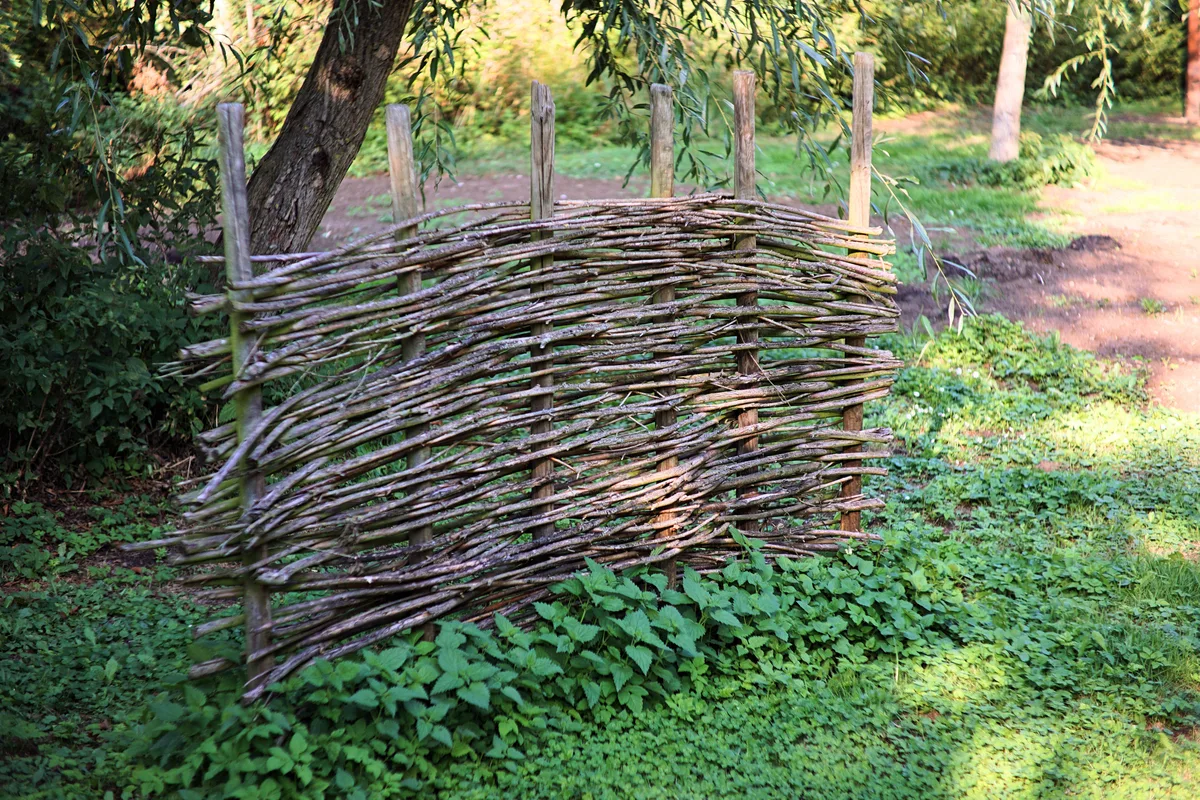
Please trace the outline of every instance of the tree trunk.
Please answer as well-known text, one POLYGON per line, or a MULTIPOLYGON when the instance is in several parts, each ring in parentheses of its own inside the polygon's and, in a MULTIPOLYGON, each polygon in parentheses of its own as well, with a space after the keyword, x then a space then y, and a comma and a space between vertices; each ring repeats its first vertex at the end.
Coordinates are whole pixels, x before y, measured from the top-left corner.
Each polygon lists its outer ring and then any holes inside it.
POLYGON ((307 247, 362 143, 370 121, 380 103, 415 0, 386 0, 376 8, 370 0, 344 0, 332 11, 316 55, 275 142, 254 172, 248 187, 251 218, 251 249, 255 254, 301 251, 307 247), (342 26, 349 27, 353 34, 344 51, 339 42, 342 26))
POLYGON ((1185 118, 1189 124, 1200 125, 1200 0, 1190 0, 1187 23, 1187 48, 1185 118))
POLYGON ((1030 10, 1023 0, 1008 0, 1008 6, 1002 52, 993 112, 993 125, 989 157, 1001 163, 1017 159, 1019 152, 1020 119, 1022 109, 1032 17, 1030 10))
POLYGON ((230 7, 230 0, 214 0, 212 10, 211 30, 213 35, 213 40, 209 56, 209 72, 218 82, 226 67, 225 59, 229 48, 234 43, 234 35, 230 7))
POLYGON ((254 0, 246 0, 245 5, 247 51, 251 50, 255 47, 257 38, 254 0))

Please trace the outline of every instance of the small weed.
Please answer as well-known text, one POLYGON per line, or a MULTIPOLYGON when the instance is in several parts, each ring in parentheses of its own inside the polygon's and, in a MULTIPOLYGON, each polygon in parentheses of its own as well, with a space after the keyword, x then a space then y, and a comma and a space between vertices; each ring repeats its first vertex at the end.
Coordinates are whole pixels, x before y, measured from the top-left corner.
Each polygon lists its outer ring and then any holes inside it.
POLYGON ((1086 299, 1077 295, 1063 295, 1053 295, 1050 299, 1051 305, 1056 308, 1066 309, 1080 306, 1087 303, 1086 299))
POLYGON ((1155 298, 1146 297, 1139 300, 1139 304, 1144 313, 1152 316, 1161 314, 1166 311, 1166 307, 1163 302, 1155 298))

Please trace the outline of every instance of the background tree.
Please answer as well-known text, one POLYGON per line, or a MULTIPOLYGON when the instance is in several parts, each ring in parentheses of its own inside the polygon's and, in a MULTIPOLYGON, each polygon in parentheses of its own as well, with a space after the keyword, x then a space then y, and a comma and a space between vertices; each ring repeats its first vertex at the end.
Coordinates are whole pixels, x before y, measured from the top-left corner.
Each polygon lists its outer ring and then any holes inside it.
POLYGON ((1190 0, 1187 15, 1187 28, 1185 90, 1185 119, 1189 124, 1200 125, 1200 0, 1190 0))
POLYGON ((993 120, 989 157, 1001 163, 1017 159, 1019 152, 1020 119, 1024 98, 1028 54, 1032 24, 1032 12, 1029 6, 1016 0, 1008 0, 1004 36, 993 110, 993 120))
POLYGON ((361 145, 371 119, 380 104, 415 0, 339 0, 330 14, 320 46, 273 145, 252 174, 248 192, 252 214, 251 247, 257 252, 287 252, 303 250, 309 243, 361 145))

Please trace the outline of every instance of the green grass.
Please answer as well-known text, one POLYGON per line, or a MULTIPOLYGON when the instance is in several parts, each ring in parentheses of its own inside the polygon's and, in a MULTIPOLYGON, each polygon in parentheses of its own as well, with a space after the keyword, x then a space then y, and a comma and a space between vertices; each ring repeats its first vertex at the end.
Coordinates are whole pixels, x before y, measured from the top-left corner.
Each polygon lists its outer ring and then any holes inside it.
MULTIPOLYGON (((373 700, 388 686, 444 684, 450 652, 466 646, 449 634, 435 645, 406 644, 422 657, 419 678, 354 658, 330 677, 302 679, 269 713, 232 704, 212 686, 169 704, 155 697, 196 657, 186 627, 209 612, 164 584, 166 566, 134 571, 94 560, 99 547, 156 532, 162 507, 147 500, 65 516, 36 505, 14 506, 4 520, 5 608, 0 620, 0 702, 4 710, 0 794, 13 797, 171 796, 154 788, 183 778, 160 769, 145 748, 157 735, 168 764, 201 763, 212 775, 192 797, 222 797, 247 780, 270 796, 296 781, 295 763, 319 776, 300 795, 313 798, 324 773, 330 796, 559 797, 1190 798, 1200 785, 1200 429, 1193 417, 1146 406, 1141 377, 995 317, 969 321, 961 334, 896 336, 888 343, 907 360, 891 398, 868 409, 869 424, 890 426, 898 437, 890 474, 867 487, 889 503, 866 523, 887 538, 888 548, 814 562, 768 579, 737 571, 702 591, 731 597, 743 628, 708 620, 700 661, 651 660, 647 676, 630 660, 629 685, 650 686, 649 696, 613 692, 591 705, 566 703, 562 680, 604 681, 584 663, 558 677, 512 676, 526 706, 503 705, 496 689, 487 712, 454 698, 442 746, 373 700), (793 592, 797 599, 785 619, 747 616, 747 610, 793 592), (247 773, 233 782, 216 751, 247 773), (769 632, 784 621, 793 632, 786 642, 769 632)), ((596 607, 565 627, 572 605, 544 613, 559 632, 593 624, 615 636, 633 630, 630 596, 657 621, 666 602, 687 610, 699 583, 675 599, 608 582, 618 611, 608 617, 596 607)), ((499 676, 491 665, 523 663, 515 632, 468 652, 463 668, 499 676)), ((565 644, 555 633, 541 663, 552 666, 565 644)))
MULTIPOLYGON (((916 133, 878 134, 874 166, 881 173, 899 181, 890 191, 876 180, 874 203, 892 218, 903 219, 902 204, 915 214, 937 242, 957 233, 982 246, 997 245, 1024 248, 1061 247, 1070 241, 1070 218, 1057 210, 1040 207, 1040 189, 1009 185, 982 185, 976 180, 987 155, 987 117, 980 109, 947 110, 916 133)), ((806 158, 798 155, 793 139, 760 135, 757 165, 760 172, 759 189, 769 197, 834 206, 842 190, 830 188, 809 169, 806 158)), ((575 144, 560 147, 556 155, 557 170, 571 178, 624 180, 636 156, 631 148, 599 142, 593 146, 575 144)), ((458 174, 525 174, 528 169, 527 145, 520 143, 492 143, 461 154, 456 166, 458 174)), ((1186 126, 1147 122, 1140 116, 1168 112, 1169 102, 1142 102, 1126 105, 1113 118, 1111 136, 1189 139, 1196 133, 1186 126)), ((1087 108, 1032 107, 1024 115, 1024 131, 1046 137, 1062 134, 1078 135, 1086 129, 1087 108)), ((380 172, 386 165, 376 148, 367 148, 354 167, 353 174, 380 172)), ((720 181, 728 181, 728 166, 723 158, 706 158, 720 181)), ((848 169, 843 152, 843 162, 833 164, 833 176, 844 184, 848 169)), ((630 175, 634 191, 645 190, 645 176, 639 170, 630 175)), ((725 143, 717 141, 705 146, 713 152, 724 152, 725 143)), ((1147 208, 1157 207, 1150 197, 1147 208)))

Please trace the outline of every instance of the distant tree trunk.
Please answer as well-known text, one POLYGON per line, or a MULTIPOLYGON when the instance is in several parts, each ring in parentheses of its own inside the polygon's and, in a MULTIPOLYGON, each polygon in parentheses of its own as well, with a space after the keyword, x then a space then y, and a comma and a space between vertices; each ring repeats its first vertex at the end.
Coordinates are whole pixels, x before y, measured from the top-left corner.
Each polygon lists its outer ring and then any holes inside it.
POLYGON ((381 100, 415 0, 385 0, 374 8, 371 0, 344 0, 334 6, 315 57, 274 144, 253 172, 248 188, 251 223, 251 249, 255 253, 300 251, 307 247, 361 145, 371 119, 381 100), (343 25, 353 32, 345 51, 339 41, 343 25))
POLYGON ((234 43, 234 35, 230 5, 230 0, 213 0, 211 27, 213 35, 213 40, 211 50, 209 54, 209 73, 219 77, 225 70, 226 49, 234 43))
POLYGON ((246 0, 245 5, 246 27, 246 40, 248 44, 248 49, 253 49, 256 43, 257 34, 256 33, 256 24, 255 9, 253 0, 246 0))
POLYGON ((1021 0, 1008 0, 1008 6, 1002 52, 993 112, 993 124, 989 157, 1000 162, 1012 161, 1018 157, 1019 151, 1020 120, 1022 108, 1032 19, 1030 9, 1024 4, 1014 7, 1021 0))
POLYGON ((1190 0, 1187 24, 1187 51, 1185 117, 1189 124, 1200 125, 1200 0, 1190 0))

